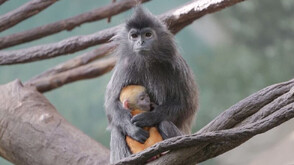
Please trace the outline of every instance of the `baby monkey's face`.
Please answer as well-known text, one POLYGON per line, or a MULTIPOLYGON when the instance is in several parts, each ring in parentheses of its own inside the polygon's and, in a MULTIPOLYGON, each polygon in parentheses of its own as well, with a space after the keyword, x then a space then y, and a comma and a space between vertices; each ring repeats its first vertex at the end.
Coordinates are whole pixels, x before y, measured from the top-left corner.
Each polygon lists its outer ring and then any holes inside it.
POLYGON ((139 94, 137 98, 137 107, 144 111, 150 111, 151 107, 151 104, 149 94, 148 96, 147 92, 143 92, 139 94))

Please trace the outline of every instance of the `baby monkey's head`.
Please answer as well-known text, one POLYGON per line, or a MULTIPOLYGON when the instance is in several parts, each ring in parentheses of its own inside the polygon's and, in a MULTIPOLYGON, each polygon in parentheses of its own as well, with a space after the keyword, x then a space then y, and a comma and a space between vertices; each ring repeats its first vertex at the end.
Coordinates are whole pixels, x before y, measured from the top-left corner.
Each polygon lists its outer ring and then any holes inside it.
POLYGON ((149 96, 146 91, 145 87, 138 85, 131 85, 124 87, 121 91, 120 96, 120 100, 123 104, 123 107, 127 109, 133 110, 138 109, 144 111, 150 111, 151 107, 150 97, 149 96))

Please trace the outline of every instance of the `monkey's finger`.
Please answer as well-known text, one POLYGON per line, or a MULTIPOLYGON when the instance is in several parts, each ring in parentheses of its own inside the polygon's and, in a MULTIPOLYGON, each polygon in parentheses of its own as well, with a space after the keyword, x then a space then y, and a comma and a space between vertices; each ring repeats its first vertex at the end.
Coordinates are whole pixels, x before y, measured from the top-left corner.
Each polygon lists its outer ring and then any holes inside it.
POLYGON ((132 116, 131 122, 135 125, 139 127, 153 126, 154 125, 154 121, 152 121, 156 118, 154 118, 149 115, 147 115, 147 111, 146 113, 144 113, 137 115, 133 117, 132 116))
POLYGON ((131 138, 133 138, 137 141, 143 144, 149 137, 149 132, 146 131, 142 129, 140 129, 135 135, 135 136, 131 138))

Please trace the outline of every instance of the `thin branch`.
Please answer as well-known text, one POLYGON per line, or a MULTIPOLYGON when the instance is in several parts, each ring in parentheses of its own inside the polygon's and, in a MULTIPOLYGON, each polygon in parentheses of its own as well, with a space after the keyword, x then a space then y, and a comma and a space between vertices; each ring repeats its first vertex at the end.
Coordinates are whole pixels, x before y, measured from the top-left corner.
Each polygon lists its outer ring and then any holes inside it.
POLYGON ((8 0, 0 0, 0 5, 1 5, 7 1, 8 0))
POLYGON ((37 14, 51 5, 57 1, 58 0, 32 0, 27 3, 16 9, 2 16, 0 16, 0 32, 5 30, 15 25, 36 14, 37 14))
MULTIPOLYGON (((185 164, 198 163, 221 154, 243 143, 252 137, 258 134, 263 133, 273 128, 294 117, 294 100, 288 102, 285 106, 281 107, 283 103, 278 106, 280 100, 285 103, 287 99, 294 96, 294 84, 291 85, 291 91, 289 88, 287 93, 281 96, 275 95, 275 101, 267 105, 267 109, 274 109, 277 111, 272 111, 265 117, 260 113, 259 119, 255 122, 246 124, 241 127, 237 127, 225 130, 212 126, 216 129, 210 129, 212 132, 199 132, 192 135, 188 135, 169 139, 157 144, 151 148, 147 149, 140 153, 126 158, 116 164, 135 164, 139 162, 145 162, 151 157, 168 150, 172 151, 171 153, 156 161, 150 164, 171 164, 169 163, 178 164, 181 162, 185 164), (178 160, 174 160, 175 157, 178 160)), ((251 112, 250 107, 241 107, 239 103, 234 106, 239 108, 232 108, 225 110, 235 114, 242 113, 246 114, 251 112)), ((274 86, 271 86, 252 95, 241 101, 242 102, 251 100, 250 103, 256 103, 255 98, 261 97, 263 92, 274 86)), ((228 118, 222 118, 225 116, 221 115, 215 119, 213 123, 223 123, 221 122, 215 122, 221 120, 231 120, 228 118)), ((274 85, 275 86, 287 86, 288 82, 274 85)), ((274 93, 280 93, 279 88, 272 88, 274 93)), ((293 83, 294 80, 288 81, 293 83)), ((227 124, 231 122, 223 122, 227 124)))
MULTIPOLYGON (((82 36, 73 37, 56 43, 46 45, 42 45, 30 48, 14 51, 0 52, 0 64, 4 65, 10 64, 30 62, 38 60, 50 58, 55 57, 60 55, 72 53, 95 45, 107 42, 110 38, 116 34, 117 32, 123 25, 118 26, 113 28, 103 30, 94 34, 82 36), (30 57, 26 57, 29 53, 30 57)), ((175 10, 168 12, 160 17, 161 19, 166 22, 170 30, 175 33, 182 29, 184 27, 191 23, 196 19, 206 14, 208 14, 230 6, 242 1, 243 0, 200 0, 196 1, 193 1, 175 10)))
MULTIPOLYGON (((8 36, 2 37, 0 39, 0 49, 2 49, 16 45, 24 43, 51 35, 60 32, 64 30, 71 30, 81 25, 82 24, 96 21, 115 15, 127 10, 135 6, 137 2, 137 0, 124 0, 102 7, 98 8, 70 18, 62 20, 42 26, 31 29, 26 31, 13 34, 8 36)), ((146 2, 151 0, 141 0, 142 2, 146 2)))
POLYGON ((92 35, 80 36, 73 37, 56 43, 45 45, 32 47, 32 48, 25 49, 14 51, 4 52, 0 52, 0 65, 6 64, 10 64, 23 63, 41 60, 44 59, 52 58, 60 55, 72 53, 85 49, 91 46, 94 46, 98 44, 106 43, 113 35, 113 31, 118 31, 120 27, 116 26, 118 27, 113 27, 108 30, 101 31, 93 34, 92 35))
POLYGON ((105 165, 109 164, 109 150, 98 143, 67 122, 57 111, 44 96, 35 90, 34 88, 24 87, 20 81, 15 81, 8 84, 0 85, 0 136, 0 155, 14 164, 29 165, 63 165, 67 164, 78 165, 94 164, 105 165))
POLYGON ((87 79, 100 76, 110 71, 114 67, 116 60, 116 58, 112 57, 110 58, 96 61, 89 64, 78 67, 77 68, 66 71, 46 77, 41 77, 43 78, 36 79, 25 84, 27 86, 35 86, 39 92, 45 92, 62 86, 65 84, 83 79, 87 79))
POLYGON ((96 49, 93 49, 92 51, 84 53, 83 55, 78 56, 75 58, 69 60, 54 67, 29 80, 27 83, 29 83, 38 79, 45 77, 52 76, 52 75, 67 71, 87 64, 95 60, 99 59, 108 55, 113 51, 116 46, 114 43, 107 43, 109 44, 105 44, 96 49))

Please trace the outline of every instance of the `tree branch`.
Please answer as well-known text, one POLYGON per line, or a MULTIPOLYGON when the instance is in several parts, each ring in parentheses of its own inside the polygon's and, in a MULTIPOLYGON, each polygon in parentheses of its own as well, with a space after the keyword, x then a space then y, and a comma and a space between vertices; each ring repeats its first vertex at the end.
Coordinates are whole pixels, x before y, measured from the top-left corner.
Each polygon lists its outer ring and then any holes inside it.
POLYGON ((15 81, 8 84, 0 86, 0 129, 0 155, 15 164, 45 165, 54 164, 70 164, 74 165, 97 164, 105 165, 109 163, 109 150, 93 140, 67 122, 56 110, 43 95, 38 92, 33 88, 25 87, 19 81, 15 81))
POLYGON ((24 85, 27 86, 35 86, 39 92, 45 92, 62 86, 65 84, 83 79, 87 79, 100 76, 110 71, 114 67, 116 60, 116 58, 112 57, 110 58, 93 62, 89 64, 82 66, 69 70, 46 77, 42 77, 28 82, 24 85))
MULTIPOLYGON (((135 6, 138 2, 137 1, 139 0, 125 0, 114 3, 113 3, 109 5, 89 11, 79 15, 52 23, 42 26, 38 27, 22 32, 3 37, 0 38, 0 49, 2 49, 16 45, 24 43, 38 39, 60 32, 64 30, 71 30, 81 25, 82 24, 97 21, 118 14, 131 8, 135 6)), ((141 0, 142 4, 144 2, 150 1, 151 0, 141 0)))
POLYGON ((7 1, 8 0, 0 0, 0 5, 1 5, 7 1))
MULTIPOLYGON (((46 45, 42 45, 30 48, 14 51, 0 52, 0 64, 4 65, 10 64, 23 63, 55 57, 60 55, 72 53, 95 45, 107 42, 123 25, 121 25, 108 29, 103 30, 99 32, 89 35, 72 37, 59 42, 46 45)), ((166 22, 170 30, 175 33, 187 25, 191 23, 196 19, 206 14, 214 12, 242 1, 242 0, 200 0, 196 1, 193 1, 175 10, 173 10, 161 16, 161 19, 166 22)))
POLYGON ((109 43, 103 45, 98 48, 92 50, 92 51, 84 53, 83 55, 78 56, 75 58, 69 60, 54 67, 29 80, 27 83, 29 83, 36 80, 41 78, 50 76, 63 72, 76 68, 80 66, 85 65, 93 61, 104 57, 108 55, 115 49, 116 45, 113 43, 109 43))
POLYGON ((266 88, 246 98, 230 108, 216 118, 202 130, 192 135, 187 135, 166 140, 138 154, 128 157, 117 163, 118 164, 135 164, 139 162, 145 162, 150 158, 170 149, 171 153, 149 164, 193 164, 201 162, 221 154, 243 143, 252 137, 273 128, 294 117, 294 79, 287 82, 274 85, 266 88), (263 107, 259 106, 255 106, 256 109, 254 114, 258 120, 247 123, 241 126, 236 125, 234 128, 230 128, 233 120, 239 123, 245 120, 243 117, 239 118, 239 116, 251 116, 247 114, 252 114, 252 105, 260 104, 264 105, 263 107), (265 111, 268 112, 266 116, 261 113, 265 111), (249 103, 249 105, 244 107, 245 102, 249 103), (217 126, 216 123, 220 123, 222 126, 217 126), (234 117, 229 118, 227 117, 233 115, 234 117), (260 101, 256 101, 257 98, 260 101))
POLYGON ((0 32, 5 30, 13 26, 30 17, 36 14, 45 9, 57 1, 58 0, 32 0, 27 3, 16 9, 2 16, 0 16, 0 32))

